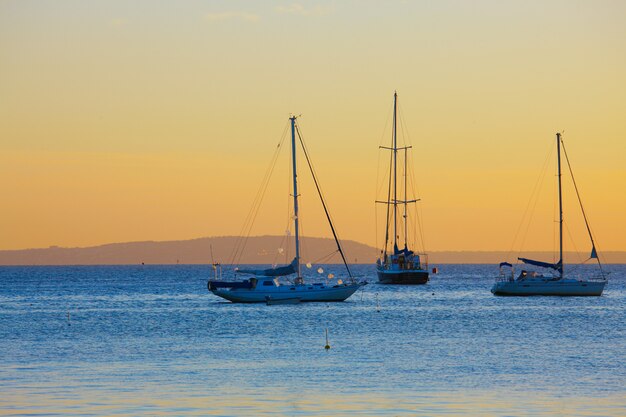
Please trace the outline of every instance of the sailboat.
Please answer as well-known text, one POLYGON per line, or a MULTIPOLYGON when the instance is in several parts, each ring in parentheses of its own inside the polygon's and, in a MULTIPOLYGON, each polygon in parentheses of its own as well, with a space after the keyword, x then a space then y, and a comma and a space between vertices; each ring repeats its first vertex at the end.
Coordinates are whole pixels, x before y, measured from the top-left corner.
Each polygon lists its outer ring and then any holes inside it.
POLYGON ((385 244, 381 252, 381 256, 376 263, 378 281, 383 284, 394 284, 415 285, 428 283, 429 278, 427 262, 423 266, 421 256, 408 248, 407 240, 408 234, 408 227, 407 204, 416 203, 419 199, 408 199, 407 188, 407 152, 412 146, 398 147, 397 140, 397 92, 394 92, 392 139, 391 147, 379 147, 392 152, 390 163, 390 174, 386 201, 376 201, 387 206, 386 217, 385 244), (404 196, 403 200, 398 200, 398 157, 398 151, 404 151, 404 177, 403 192, 404 196), (404 228, 404 246, 401 250, 398 245, 399 222, 404 228), (398 221, 398 213, 400 204, 403 210, 402 221, 398 221), (390 242, 390 232, 393 232, 393 247, 389 248, 390 242))
POLYGON ((301 302, 334 302, 345 301, 367 282, 357 282, 352 275, 323 198, 307 152, 299 133, 296 122, 297 117, 293 115, 290 119, 291 131, 291 154, 293 189, 293 201, 294 213, 293 217, 295 234, 295 257, 290 264, 273 268, 256 270, 252 269, 237 269, 236 273, 252 275, 249 279, 238 281, 223 281, 219 279, 212 279, 207 282, 208 290, 214 294, 232 302, 241 303, 294 304, 301 302), (297 168, 296 159, 296 132, 297 132, 308 164, 337 246, 349 276, 347 283, 340 279, 330 283, 320 283, 306 284, 301 273, 300 243, 297 168), (288 283, 281 282, 278 278, 295 275, 295 279, 288 283))
POLYGON ((522 270, 518 277, 515 277, 513 265, 507 262, 500 263, 500 274, 491 290, 494 295, 523 296, 535 295, 554 296, 600 296, 605 288, 607 280, 600 263, 593 238, 571 169, 560 133, 556 133, 558 180, 559 217, 559 262, 553 263, 540 261, 519 257, 518 260, 528 265, 544 268, 552 272, 546 275, 533 271, 522 270), (591 254, 589 259, 596 259, 599 267, 599 275, 585 279, 578 279, 565 276, 563 254, 563 214, 561 170, 561 146, 565 155, 592 246, 591 254))

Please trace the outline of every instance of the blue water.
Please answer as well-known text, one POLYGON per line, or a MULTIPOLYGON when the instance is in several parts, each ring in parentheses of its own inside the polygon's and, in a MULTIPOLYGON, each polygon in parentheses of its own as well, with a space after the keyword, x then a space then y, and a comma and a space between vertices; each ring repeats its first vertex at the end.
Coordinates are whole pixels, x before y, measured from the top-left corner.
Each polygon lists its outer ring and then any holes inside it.
MULTIPOLYGON (((626 265, 609 265, 610 280, 603 297, 494 297, 489 291, 498 268, 491 265, 443 265, 428 285, 411 287, 370 284, 345 302, 275 306, 230 304, 206 292, 210 266, 0 267, 0 414, 29 415, 276 415, 626 415, 626 265), (329 328, 331 350, 325 351, 324 329, 329 328)), ((356 274, 375 282, 372 266, 354 266, 356 274)), ((325 272, 343 273, 339 266, 327 266, 325 272)))

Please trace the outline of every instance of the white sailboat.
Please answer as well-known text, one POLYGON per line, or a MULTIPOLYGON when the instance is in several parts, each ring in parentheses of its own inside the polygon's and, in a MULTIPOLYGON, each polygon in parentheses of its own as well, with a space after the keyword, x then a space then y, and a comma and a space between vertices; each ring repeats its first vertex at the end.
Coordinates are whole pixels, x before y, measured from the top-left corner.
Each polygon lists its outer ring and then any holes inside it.
POLYGON ((391 147, 380 147, 392 151, 388 190, 386 201, 376 201, 387 205, 385 240, 384 246, 381 252, 381 257, 376 261, 377 274, 380 283, 385 284, 418 285, 428 283, 429 277, 427 262, 422 262, 421 256, 427 257, 425 254, 418 254, 408 248, 407 240, 408 232, 408 220, 407 205, 419 201, 418 199, 408 199, 407 188, 407 152, 411 146, 397 147, 397 92, 394 92, 394 103, 392 137, 391 147), (398 150, 404 150, 404 199, 398 200, 397 158, 398 150), (404 228, 404 248, 398 249, 398 226, 399 222, 404 228), (402 222, 398 220, 399 205, 403 207, 402 222), (393 248, 388 248, 391 242, 389 238, 390 231, 393 233, 393 248))
MULTIPOLYGON (((367 282, 358 282, 353 278, 342 248, 337 236, 325 203, 322 197, 315 173, 311 168, 311 173, 317 189, 339 252, 346 267, 348 275, 347 284, 340 279, 332 283, 323 283, 305 284, 301 271, 299 220, 297 168, 296 161, 296 132, 302 142, 296 123, 297 116, 291 116, 290 120, 291 128, 291 147, 293 187, 293 192, 295 243, 295 257, 290 264, 275 268, 256 270, 249 270, 237 269, 236 273, 251 274, 251 278, 240 281, 223 281, 219 279, 208 280, 208 290, 214 294, 232 302, 245 303, 288 304, 295 304, 301 302, 323 302, 344 301, 367 282), (297 274, 291 283, 282 283, 278 278, 288 276, 297 274)), ((306 148, 301 146, 310 168, 311 165, 306 148)))
POLYGON ((593 277, 581 278, 566 277, 564 273, 563 248, 563 215, 561 169, 561 150, 562 146, 573 179, 571 169, 560 133, 556 134, 557 149, 559 212, 559 261, 555 263, 543 262, 525 258, 517 258, 525 264, 547 269, 552 272, 546 275, 533 271, 522 270, 516 278, 513 267, 509 262, 500 263, 500 274, 491 290, 494 295, 521 296, 537 295, 552 296, 600 296, 605 288, 607 280, 602 268, 596 251, 595 244, 582 204, 575 181, 574 185, 592 245, 590 259, 596 259, 599 267, 599 274, 593 277), (504 268, 511 268, 507 274, 504 268))

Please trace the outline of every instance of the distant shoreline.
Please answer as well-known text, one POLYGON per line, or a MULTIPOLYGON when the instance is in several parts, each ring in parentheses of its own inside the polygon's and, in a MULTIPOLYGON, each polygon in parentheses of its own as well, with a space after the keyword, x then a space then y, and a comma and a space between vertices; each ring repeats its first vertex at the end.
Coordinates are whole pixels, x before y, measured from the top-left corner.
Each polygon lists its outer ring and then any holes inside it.
MULTIPOLYGON (((53 246, 48 248, 13 250, 0 250, 0 266, 44 266, 115 265, 199 265, 217 262, 224 264, 249 264, 268 265, 286 262, 290 262, 294 255, 289 242, 282 236, 257 236, 248 238, 242 255, 237 256, 233 262, 233 249, 242 238, 231 236, 224 236, 175 241, 115 243, 83 248, 66 248, 53 246)), ((503 261, 515 262, 518 258, 505 251, 431 251, 428 256, 428 263, 433 266, 444 264, 494 264, 503 261)), ((340 264, 341 260, 333 239, 306 237, 302 239, 304 251, 301 261, 322 264, 340 264)), ((379 251, 375 248, 352 240, 346 240, 341 243, 350 264, 369 264, 375 262, 379 251)), ((626 264, 626 251, 608 251, 599 253, 604 264, 626 264)), ((554 255, 550 252, 530 251, 523 253, 526 257, 551 261, 554 255)), ((566 263, 579 264, 590 255, 565 252, 566 263)))

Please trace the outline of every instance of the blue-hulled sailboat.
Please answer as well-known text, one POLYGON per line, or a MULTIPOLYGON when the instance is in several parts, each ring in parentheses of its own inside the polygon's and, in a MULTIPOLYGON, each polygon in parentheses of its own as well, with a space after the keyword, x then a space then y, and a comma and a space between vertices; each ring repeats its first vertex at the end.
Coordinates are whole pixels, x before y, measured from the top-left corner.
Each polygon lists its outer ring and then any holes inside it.
POLYGON ((250 278, 240 281, 224 281, 217 279, 209 280, 207 285, 209 291, 216 295, 232 302, 244 303, 291 304, 302 302, 325 302, 344 301, 367 282, 357 282, 352 275, 323 198, 307 152, 299 133, 296 121, 297 116, 290 117, 291 133, 293 192, 295 243, 295 257, 290 264, 274 268, 264 269, 236 269, 237 274, 250 274, 250 278), (297 168, 296 161, 296 134, 297 132, 308 164, 338 249, 348 273, 347 282, 341 279, 328 283, 305 284, 301 271, 299 219, 297 168), (284 283, 280 281, 280 277, 287 277, 295 275, 292 282, 284 283))
POLYGON ((523 270, 516 278, 512 263, 504 262, 500 263, 500 274, 491 290, 494 295, 517 296, 541 295, 548 296, 601 296, 608 280, 602 269, 596 249, 595 244, 573 175, 560 133, 556 133, 558 179, 559 213, 559 260, 555 263, 545 262, 521 257, 517 259, 527 265, 543 268, 552 271, 545 275, 539 272, 523 270), (596 260, 600 271, 596 276, 581 278, 566 277, 564 273, 563 246, 563 215, 561 169, 561 146, 565 156, 580 205, 592 246, 590 258, 596 260))

